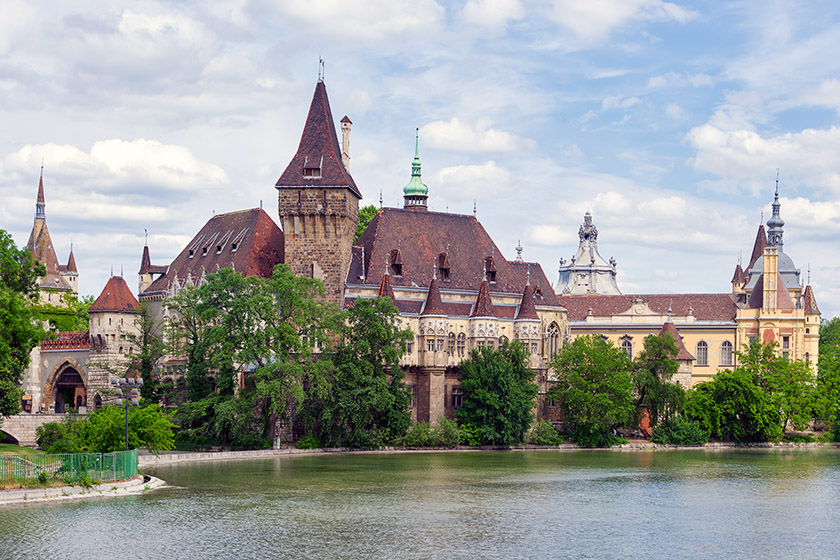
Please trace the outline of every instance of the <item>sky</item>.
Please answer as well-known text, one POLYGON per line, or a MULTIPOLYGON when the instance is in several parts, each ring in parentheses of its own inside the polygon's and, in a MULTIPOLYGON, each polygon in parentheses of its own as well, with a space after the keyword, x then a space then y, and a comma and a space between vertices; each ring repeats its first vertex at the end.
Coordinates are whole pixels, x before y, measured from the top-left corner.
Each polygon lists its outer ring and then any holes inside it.
POLYGON ((840 55, 840 4, 833 2, 666 2, 659 0, 465 0, 448 3, 431 0, 318 0, 279 2, 263 0, 25 2, 0 0, 0 225, 24 246, 31 230, 42 160, 48 224, 60 262, 66 262, 72 242, 79 271, 79 293, 98 296, 114 268, 135 290, 146 229, 153 264, 168 264, 213 214, 263 206, 277 222, 275 182, 295 153, 323 57, 325 80, 334 118, 351 117, 350 170, 368 205, 402 206, 402 189, 410 178, 415 128, 420 128, 420 153, 431 210, 471 214, 473 209, 506 258, 513 259, 521 241, 524 260, 539 262, 552 282, 557 282, 558 259, 574 255, 584 212, 592 211, 602 257, 617 259, 618 284, 623 293, 726 293, 740 255, 747 263, 759 223, 769 217, 778 168, 785 250, 812 285, 824 318, 840 314, 840 250, 840 55))

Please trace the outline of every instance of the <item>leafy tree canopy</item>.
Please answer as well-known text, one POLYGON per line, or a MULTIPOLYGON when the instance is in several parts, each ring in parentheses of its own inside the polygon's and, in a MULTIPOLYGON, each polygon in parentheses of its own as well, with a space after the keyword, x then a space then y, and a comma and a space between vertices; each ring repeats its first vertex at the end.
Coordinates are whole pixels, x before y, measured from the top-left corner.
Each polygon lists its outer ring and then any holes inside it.
POLYGON ((650 419, 652 425, 656 425, 662 417, 668 417, 678 413, 681 408, 684 396, 684 389, 672 380, 673 375, 678 371, 679 363, 673 358, 678 352, 676 344, 671 334, 666 332, 661 335, 652 335, 645 338, 644 347, 634 362, 632 376, 639 404, 647 408, 650 419))
POLYGON ((358 240, 365 231, 370 223, 377 213, 379 209, 372 205, 368 205, 359 209, 358 216, 358 222, 354 238, 354 243, 358 240))
POLYGON ((521 442, 533 419, 533 410, 538 389, 534 382, 535 371, 528 367, 528 353, 521 342, 514 341, 498 349, 487 347, 473 350, 469 358, 460 364, 461 386, 464 392, 463 405, 455 412, 460 423, 474 426, 477 430, 481 444, 502 445, 511 445, 521 442))
POLYGON ((625 352, 597 335, 589 335, 576 338, 567 344, 555 355, 551 364, 557 377, 547 396, 557 399, 567 421, 579 427, 607 429, 630 421, 635 411, 633 400, 631 374, 632 365, 625 352))

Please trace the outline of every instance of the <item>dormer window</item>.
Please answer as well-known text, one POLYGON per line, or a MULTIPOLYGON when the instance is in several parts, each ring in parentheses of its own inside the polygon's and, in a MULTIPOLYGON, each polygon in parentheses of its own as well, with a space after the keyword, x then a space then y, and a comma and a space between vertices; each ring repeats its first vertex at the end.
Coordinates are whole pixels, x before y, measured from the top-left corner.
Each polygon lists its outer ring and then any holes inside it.
POLYGON ((206 246, 202 248, 202 256, 203 256, 207 255, 208 249, 206 246))
POLYGON ((221 253, 222 249, 222 245, 217 245, 216 248, 216 254, 217 254, 221 253))
POLYGON ((237 242, 236 244, 235 242, 231 244, 231 251, 234 252, 237 250, 237 242))
POLYGON ((312 179, 321 178, 322 174, 323 161, 323 157, 319 158, 313 158, 311 159, 307 156, 304 163, 303 170, 303 177, 312 179))
POLYGON ((485 258, 484 267, 485 265, 485 275, 486 279, 490 282, 496 282, 496 269, 494 259, 495 258, 491 256, 485 258))
POLYGON ((395 276, 402 276, 403 272, 401 253, 400 249, 393 249, 390 254, 390 272, 395 276))
POLYGON ((193 258, 194 254, 194 249, 190 249, 189 252, 189 258, 193 258))
POLYGON ((449 262, 448 253, 441 253, 438 258, 438 275, 442 281, 450 281, 450 266, 449 262))

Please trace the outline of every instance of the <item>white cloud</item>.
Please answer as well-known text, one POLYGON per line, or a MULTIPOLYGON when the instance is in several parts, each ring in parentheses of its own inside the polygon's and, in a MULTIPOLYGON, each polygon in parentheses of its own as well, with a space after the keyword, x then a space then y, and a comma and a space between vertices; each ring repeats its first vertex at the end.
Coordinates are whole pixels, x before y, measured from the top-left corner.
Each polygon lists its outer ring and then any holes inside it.
POLYGON ((420 131, 420 135, 422 142, 438 149, 463 151, 468 152, 514 152, 535 147, 533 141, 521 138, 511 133, 492 128, 489 121, 482 119, 472 125, 455 117, 448 121, 436 121, 423 126, 420 131))
POLYGON ((672 3, 655 0, 554 0, 552 17, 556 23, 569 30, 582 40, 590 42, 598 41, 607 37, 611 31, 632 21, 673 21, 684 23, 696 17, 697 13, 672 3))
POLYGON ((0 33, 0 57, 5 56, 13 47, 19 38, 26 34, 34 22, 36 11, 33 7, 19 0, 0 0, 0 33))
POLYGON ((669 87, 685 87, 689 85, 695 87, 702 87, 714 85, 714 80, 708 75, 703 73, 695 74, 687 74, 672 72, 656 76, 649 79, 647 86, 648 89, 653 89, 669 87))
POLYGON ((435 177, 435 190, 444 194, 445 198, 453 200, 470 200, 480 197, 484 199, 495 192, 508 191, 512 188, 512 176, 508 171, 498 166, 492 160, 480 165, 462 165, 443 168, 435 177))
POLYGON ((370 40, 378 40, 386 37, 425 34, 441 25, 445 14, 445 9, 433 0, 311 0, 307 2, 284 2, 279 5, 278 9, 308 26, 330 34, 345 37, 355 37, 370 40))
POLYGON ((803 104, 829 107, 834 109, 840 114, 840 80, 834 79, 828 79, 822 81, 817 87, 804 89, 799 95, 796 101, 803 104))
POLYGON ((620 95, 615 96, 610 96, 602 100, 602 111, 613 109, 626 109, 642 102, 638 97, 624 97, 620 95))
POLYGON ((788 133, 765 137, 753 130, 740 130, 728 131, 706 124, 691 129, 686 137, 696 151, 696 156, 689 161, 695 169, 717 175, 730 185, 734 181, 756 192, 767 189, 770 182, 769 177, 774 169, 781 168, 787 183, 800 181, 819 189, 827 189, 840 194, 840 161, 835 155, 840 152, 840 128, 834 127, 827 129, 806 129, 800 132, 788 133))
POLYGON ((465 22, 489 29, 495 31, 503 29, 509 21, 521 19, 526 15, 520 0, 468 0, 461 12, 461 17, 465 22))
POLYGON ((666 108, 666 114, 670 117, 676 120, 683 118, 685 115, 685 111, 679 105, 675 103, 670 103, 666 108))

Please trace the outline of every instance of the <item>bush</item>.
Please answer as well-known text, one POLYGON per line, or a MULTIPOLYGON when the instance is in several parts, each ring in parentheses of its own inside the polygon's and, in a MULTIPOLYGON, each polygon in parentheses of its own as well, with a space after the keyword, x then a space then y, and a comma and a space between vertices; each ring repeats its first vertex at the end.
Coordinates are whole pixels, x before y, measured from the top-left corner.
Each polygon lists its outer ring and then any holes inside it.
POLYGON ((812 443, 816 441, 815 435, 809 434, 800 434, 795 433, 791 434, 787 434, 783 436, 783 441, 794 443, 812 443))
POLYGON ((710 435, 709 431, 704 428, 700 422, 691 420, 684 417, 680 416, 667 418, 654 428, 651 435, 651 439, 654 443, 670 445, 701 445, 707 442, 710 435))
POLYGON ((310 430, 307 435, 299 439, 296 443, 296 447, 299 449, 314 449, 321 448, 322 446, 321 442, 314 436, 311 430, 310 430))
POLYGON ((441 418, 436 426, 432 426, 427 422, 422 422, 416 423, 401 441, 402 445, 409 447, 440 447, 453 448, 457 446, 461 439, 461 434, 456 423, 453 421, 445 418, 441 418))
POLYGON ((48 422, 36 428, 36 441, 40 449, 47 450, 56 442, 67 437, 68 433, 67 427, 63 424, 58 422, 48 422))
POLYGON ((832 433, 832 441, 836 442, 840 442, 840 421, 839 421, 835 423, 832 433))
POLYGON ((476 446, 481 445, 480 433, 478 426, 467 423, 460 426, 460 440, 462 444, 469 446, 476 446))
POLYGON ((626 440, 613 434, 610 428, 598 426, 580 426, 573 430, 571 436, 573 441, 578 445, 582 447, 595 448, 605 448, 626 443, 626 440))
POLYGON ((528 435, 527 442, 532 445, 546 445, 550 446, 562 444, 563 438, 558 433, 551 422, 547 420, 543 420, 538 423, 528 435))

